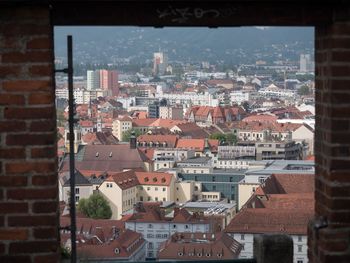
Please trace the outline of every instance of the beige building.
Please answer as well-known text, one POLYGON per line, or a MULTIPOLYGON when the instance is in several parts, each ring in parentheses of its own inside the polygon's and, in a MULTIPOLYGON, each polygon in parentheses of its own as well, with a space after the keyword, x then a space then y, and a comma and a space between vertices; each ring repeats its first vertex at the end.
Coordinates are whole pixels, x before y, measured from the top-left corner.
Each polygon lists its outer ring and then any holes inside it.
POLYGON ((112 219, 120 219, 123 213, 133 208, 135 203, 137 202, 137 190, 138 182, 137 178, 134 173, 135 172, 131 170, 129 171, 112 174, 100 185, 99 190, 108 201, 111 207, 112 211, 112 219))
POLYGON ((241 183, 239 184, 238 185, 238 209, 239 211, 242 207, 249 199, 255 192, 255 191, 260 185, 261 184, 249 183, 241 183))
POLYGON ((182 120, 183 118, 183 109, 182 107, 166 106, 163 106, 159 107, 159 118, 163 119, 167 119, 182 120))
POLYGON ((306 142, 308 145, 308 150, 306 154, 311 155, 313 155, 314 149, 314 129, 308 125, 306 124, 304 124, 292 132, 292 139, 298 143, 306 142))
MULTIPOLYGON (((78 203, 80 199, 85 198, 85 199, 90 197, 93 193, 93 184, 86 178, 77 170, 76 169, 75 176, 75 200, 76 204, 78 203)), ((70 173, 68 172, 64 172, 66 173, 61 173, 59 177, 59 201, 63 201, 67 204, 69 203, 70 199, 70 173)))
POLYGON ((175 177, 171 174, 167 173, 155 172, 134 172, 137 178, 139 183, 137 197, 137 201, 174 201, 174 187, 175 177))
POLYGON ((196 188, 198 191, 198 186, 197 189, 194 181, 177 181, 175 184, 175 201, 180 203, 184 203, 188 201, 193 200, 195 195, 195 190, 196 188))
POLYGON ((123 133, 124 133, 129 130, 132 129, 132 121, 130 117, 126 116, 119 118, 113 121, 112 132, 115 137, 120 141, 122 141, 123 137, 123 133))

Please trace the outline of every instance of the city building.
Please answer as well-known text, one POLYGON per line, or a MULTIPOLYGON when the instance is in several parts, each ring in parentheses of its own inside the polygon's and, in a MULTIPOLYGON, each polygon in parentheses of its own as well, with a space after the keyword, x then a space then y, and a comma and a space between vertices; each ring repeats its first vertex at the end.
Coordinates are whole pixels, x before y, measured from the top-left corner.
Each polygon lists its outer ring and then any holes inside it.
POLYGON ((166 119, 183 120, 183 107, 179 105, 176 105, 172 106, 160 106, 159 109, 159 118, 166 119))
POLYGON ((294 245, 294 263, 303 263, 308 262, 307 255, 307 229, 309 222, 314 217, 314 175, 308 174, 274 174, 260 187, 256 189, 256 191, 243 207, 239 213, 235 216, 225 230, 225 232, 242 244, 243 247, 239 258, 253 258, 253 243, 254 235, 268 233, 281 233, 291 235, 294 245))
POLYGON ((132 120, 131 118, 127 116, 123 116, 123 117, 116 119, 113 120, 112 128, 112 132, 115 137, 120 141, 124 140, 123 139, 123 134, 129 130, 132 129, 132 120))
POLYGON ((125 228, 142 234, 144 239, 147 240, 147 251, 146 258, 150 259, 154 259, 158 257, 158 253, 162 243, 168 239, 177 232, 192 233, 213 233, 213 222, 205 218, 203 214, 195 213, 191 214, 185 209, 174 208, 173 217, 166 217, 164 210, 159 209, 159 205, 149 206, 142 203, 138 203, 133 214, 127 215, 122 219, 125 221, 125 228))
POLYGON ((220 232, 218 233, 175 233, 166 241, 160 246, 158 257, 158 261, 181 261, 183 260, 190 261, 225 260, 231 260, 237 258, 242 248, 239 242, 238 242, 233 238, 225 233, 220 232))
POLYGON ((216 169, 212 169, 206 172, 201 172, 200 167, 188 173, 185 168, 183 173, 182 171, 178 173, 178 177, 184 180, 188 180, 197 182, 201 182, 202 186, 202 193, 207 192, 217 192, 221 193, 220 199, 224 198, 228 200, 237 202, 238 198, 238 186, 239 182, 245 178, 245 170, 238 170, 230 169, 232 170, 216 169))
POLYGON ((164 75, 166 72, 166 71, 168 64, 168 60, 167 55, 163 52, 157 52, 153 54, 153 74, 156 76, 160 75, 164 75))
POLYGON ((218 106, 214 107, 206 106, 192 106, 186 114, 186 118, 191 122, 195 122, 199 125, 204 126, 215 124, 223 123, 227 122, 238 121, 242 119, 246 113, 243 108, 239 107, 224 107, 218 106))

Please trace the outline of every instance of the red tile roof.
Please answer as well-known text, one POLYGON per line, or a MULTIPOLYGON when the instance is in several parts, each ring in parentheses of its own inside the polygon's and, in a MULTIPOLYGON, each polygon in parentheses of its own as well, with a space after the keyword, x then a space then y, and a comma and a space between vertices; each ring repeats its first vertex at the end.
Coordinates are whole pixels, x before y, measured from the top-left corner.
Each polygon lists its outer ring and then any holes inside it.
POLYGON ((138 142, 144 142, 148 143, 152 142, 155 143, 160 142, 158 143, 162 144, 165 142, 167 145, 167 147, 171 147, 171 148, 175 147, 178 137, 177 135, 166 135, 156 134, 154 135, 147 134, 143 135, 140 135, 137 139, 138 142))
POLYGON ((232 220, 225 230, 226 232, 239 233, 276 233, 299 234, 306 235, 308 221, 312 219, 314 214, 314 180, 315 176, 311 174, 274 174, 268 178, 262 186, 258 188, 254 194, 243 207, 243 208, 232 220))
POLYGON ((135 174, 139 182, 139 184, 146 185, 152 185, 165 186, 169 186, 173 177, 173 175, 168 173, 158 172, 135 172, 135 174))
POLYGON ((126 189, 139 185, 138 179, 135 174, 135 171, 131 170, 128 170, 128 171, 110 174, 109 175, 105 181, 111 182, 115 182, 122 190, 126 189))
POLYGON ((209 233, 176 233, 168 240, 162 243, 159 250, 159 259, 166 260, 193 260, 197 261, 210 260, 215 260, 232 259, 237 258, 243 246, 227 234, 222 232, 217 234, 209 233))
POLYGON ((254 234, 261 233, 278 233, 295 234, 306 235, 308 222, 312 219, 314 215, 314 211, 308 211, 300 209, 283 209, 261 208, 244 208, 231 220, 230 224, 226 227, 225 232, 234 233, 250 233, 254 234))
POLYGON ((139 248, 145 245, 146 241, 143 239, 141 234, 128 229, 122 231, 118 237, 110 242, 105 243, 101 244, 89 244, 79 243, 77 246, 77 253, 79 258, 83 260, 86 259, 104 260, 121 259, 121 258, 126 259, 133 255, 139 248))

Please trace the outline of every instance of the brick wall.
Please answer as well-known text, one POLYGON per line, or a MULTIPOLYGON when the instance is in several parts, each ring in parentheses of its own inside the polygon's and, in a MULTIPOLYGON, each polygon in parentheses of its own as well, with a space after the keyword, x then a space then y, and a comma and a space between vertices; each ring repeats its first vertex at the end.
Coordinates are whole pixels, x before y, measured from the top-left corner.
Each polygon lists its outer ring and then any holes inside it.
POLYGON ((0 145, 0 262, 57 262, 59 257, 58 250, 58 198, 57 175, 56 142, 56 131, 53 76, 53 55, 52 28, 50 24, 49 8, 13 7, 0 7, 0 132, 1 136, 0 145))
MULTIPOLYGON (((316 220, 321 216, 325 216, 329 226, 318 231, 314 229, 315 222, 311 222, 309 229, 309 257, 311 262, 350 262, 350 146, 350 21, 341 21, 328 26, 316 27, 316 125, 315 144, 316 166, 316 220)), ((345 16, 348 20, 350 16, 345 16)))

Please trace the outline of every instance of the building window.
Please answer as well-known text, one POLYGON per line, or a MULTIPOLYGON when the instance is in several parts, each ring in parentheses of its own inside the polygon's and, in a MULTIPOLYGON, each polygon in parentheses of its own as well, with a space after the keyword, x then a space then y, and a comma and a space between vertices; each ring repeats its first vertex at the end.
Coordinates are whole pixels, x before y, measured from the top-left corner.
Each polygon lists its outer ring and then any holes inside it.
POLYGON ((298 245, 298 252, 302 252, 302 245, 298 245))
POLYGON ((212 190, 215 191, 216 191, 216 186, 214 186, 216 185, 212 186, 212 190))
POLYGON ((158 187, 155 187, 155 191, 158 191, 158 187))
POLYGON ((189 225, 185 225, 185 229, 189 229, 189 225))
POLYGON ((167 188, 163 187, 163 192, 167 190, 165 189, 167 188))
POLYGON ((229 181, 232 182, 233 182, 233 176, 232 178, 231 176, 229 181))
POLYGON ((75 196, 75 201, 78 202, 79 202, 79 196, 75 196))
POLYGON ((147 201, 151 201, 151 197, 146 198, 149 200, 147 201))
POLYGON ((148 192, 150 189, 150 187, 147 187, 148 192))
POLYGON ((241 240, 245 240, 245 235, 243 234, 241 234, 241 240))
MULTIPOLYGON (((148 248, 151 249, 153 249, 153 243, 151 242, 148 243, 148 248)), ((153 257, 153 254, 152 255, 153 257)))
POLYGON ((298 242, 302 242, 302 236, 299 235, 298 238, 298 242))
POLYGON ((297 260, 297 263, 303 263, 303 260, 297 260))
POLYGON ((243 243, 241 243, 242 247, 242 251, 246 250, 245 249, 245 244, 243 243))
POLYGON ((153 225, 152 224, 148 224, 148 228, 152 229, 153 227, 153 225))
POLYGON ((166 198, 163 197, 163 201, 166 201, 166 198))
POLYGON ((213 182, 217 181, 216 180, 215 176, 213 176, 212 179, 213 182))
POLYGON ((177 227, 177 225, 174 224, 173 227, 175 230, 177 227))
POLYGON ((143 196, 140 196, 140 201, 143 201, 143 196))
POLYGON ((158 197, 155 197, 155 201, 158 201, 158 197))
POLYGON ((79 188, 75 188, 75 194, 79 194, 79 188))

